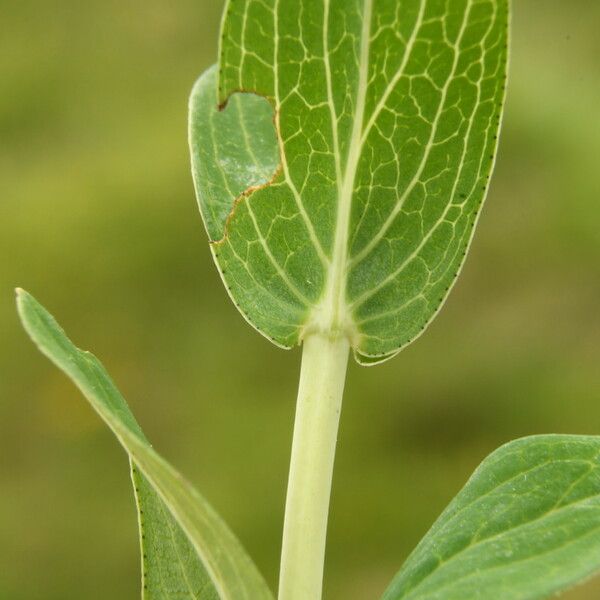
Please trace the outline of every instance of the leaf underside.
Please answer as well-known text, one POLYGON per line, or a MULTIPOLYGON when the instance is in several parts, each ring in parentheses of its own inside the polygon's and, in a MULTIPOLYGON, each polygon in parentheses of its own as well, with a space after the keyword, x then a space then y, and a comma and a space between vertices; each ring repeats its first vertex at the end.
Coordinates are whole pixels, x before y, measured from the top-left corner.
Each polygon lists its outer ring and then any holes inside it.
POLYGON ((465 486, 438 519, 410 556, 383 596, 382 600, 459 600, 472 599, 533 600, 548 597, 588 577, 600 568, 600 436, 546 435, 528 437, 508 443, 485 459, 465 486))
POLYGON ((207 572, 188 538, 153 487, 131 461, 131 475, 137 505, 140 536, 140 548, 142 555, 142 600, 190 600, 195 598, 205 600, 220 600, 217 592, 207 572))
POLYGON ((27 292, 19 289, 17 301, 20 316, 26 330, 43 354, 70 377, 117 438, 129 455, 137 503, 143 559, 143 597, 149 600, 176 600, 187 599, 216 600, 273 600, 272 595, 259 572, 236 538, 204 498, 152 449, 122 396, 99 361, 91 354, 76 348, 50 314, 27 292))
POLYGON ((223 20, 219 68, 203 74, 193 91, 190 106, 190 139, 193 173, 200 209, 210 237, 213 254, 232 299, 249 322, 278 345, 289 348, 314 331, 348 335, 359 363, 373 363, 392 356, 417 337, 438 311, 462 265, 487 188, 496 149, 506 78, 508 8, 505 0, 229 0, 223 20))

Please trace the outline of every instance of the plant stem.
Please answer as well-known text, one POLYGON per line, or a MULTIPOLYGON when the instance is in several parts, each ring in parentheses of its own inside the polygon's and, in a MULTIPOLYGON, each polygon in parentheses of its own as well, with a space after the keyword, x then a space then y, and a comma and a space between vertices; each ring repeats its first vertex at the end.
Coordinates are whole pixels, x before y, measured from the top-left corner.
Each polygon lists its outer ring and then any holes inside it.
POLYGON ((349 342, 343 337, 332 338, 319 334, 314 334, 307 337, 304 342, 291 457, 285 513, 282 548, 279 591, 279 600, 317 600, 321 599, 328 511, 338 427, 349 352, 349 342))

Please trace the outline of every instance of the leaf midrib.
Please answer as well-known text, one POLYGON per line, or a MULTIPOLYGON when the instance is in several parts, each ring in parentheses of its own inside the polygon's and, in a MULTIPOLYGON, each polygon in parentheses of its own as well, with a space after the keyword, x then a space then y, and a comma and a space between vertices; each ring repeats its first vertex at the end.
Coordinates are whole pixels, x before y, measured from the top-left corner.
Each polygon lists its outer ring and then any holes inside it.
POLYGON ((330 0, 325 0, 323 37, 328 99, 331 115, 331 124, 336 168, 338 195, 337 209, 332 258, 327 275, 324 295, 312 312, 306 330, 311 331, 315 329, 330 334, 344 334, 354 346, 356 342, 357 328, 351 317, 346 300, 346 285, 348 269, 348 244, 351 208, 356 171, 361 152, 358 141, 361 139, 366 100, 371 22, 373 0, 363 0, 362 25, 358 71, 357 99, 349 145, 349 151, 343 176, 341 168, 341 156, 337 130, 338 124, 332 92, 328 42, 328 27, 330 0))
POLYGON ((338 191, 338 205, 332 257, 327 276, 324 294, 319 304, 314 308, 304 329, 306 333, 316 330, 330 334, 341 334, 347 336, 353 346, 358 345, 359 327, 352 314, 355 307, 348 301, 346 293, 348 277, 353 261, 349 256, 350 220, 355 181, 359 162, 366 139, 388 98, 405 71, 424 18, 426 1, 420 0, 418 14, 405 48, 401 63, 382 95, 364 127, 366 101, 373 0, 363 0, 361 43, 359 62, 359 76, 356 107, 349 144, 349 151, 343 176, 340 163, 341 156, 337 128, 337 116, 333 99, 328 48, 328 25, 330 0, 325 0, 323 39, 328 97, 328 103, 330 108, 338 191))

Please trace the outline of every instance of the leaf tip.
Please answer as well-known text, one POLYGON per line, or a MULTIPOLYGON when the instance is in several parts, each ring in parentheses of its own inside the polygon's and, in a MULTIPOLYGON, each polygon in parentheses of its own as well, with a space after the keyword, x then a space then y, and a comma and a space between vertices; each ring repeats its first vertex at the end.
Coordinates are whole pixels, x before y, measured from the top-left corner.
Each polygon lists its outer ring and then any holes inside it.
POLYGON ((20 318, 24 325, 26 325, 26 316, 25 312, 27 307, 27 304, 31 302, 32 297, 27 291, 20 287, 16 287, 15 291, 17 310, 20 318))
POLYGON ((28 335, 43 353, 49 356, 49 352, 48 348, 53 348, 56 344, 55 334, 66 338, 63 331, 53 317, 35 298, 32 294, 21 288, 15 288, 16 296, 17 311, 23 327, 28 335))
POLYGON ((15 294, 17 303, 19 303, 25 300, 29 295, 27 291, 22 288, 16 286, 15 290, 15 294))

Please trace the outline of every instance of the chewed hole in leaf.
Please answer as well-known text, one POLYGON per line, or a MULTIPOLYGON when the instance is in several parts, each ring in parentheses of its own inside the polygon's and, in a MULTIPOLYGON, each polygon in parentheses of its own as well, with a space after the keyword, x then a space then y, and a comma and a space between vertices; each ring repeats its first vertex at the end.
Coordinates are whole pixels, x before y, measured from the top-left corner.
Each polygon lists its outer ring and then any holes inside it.
POLYGON ((439 310, 463 264, 488 185, 496 148, 506 72, 507 0, 484 0, 480 2, 333 2, 285 0, 238 0, 230 2, 222 24, 217 102, 229 101, 223 115, 215 115, 216 69, 202 77, 192 100, 191 138, 196 189, 211 241, 220 240, 216 261, 232 299, 249 322, 264 335, 284 347, 295 345, 314 333, 347 337, 359 362, 372 364, 391 356, 418 338, 439 310), (261 97, 238 94, 239 90, 253 91, 261 97), (227 110, 240 111, 236 120, 227 110), (210 104, 203 100, 205 84, 210 104))
POLYGON ((236 200, 247 190, 267 184, 278 170, 279 161, 278 143, 273 118, 273 108, 265 98, 252 93, 234 93, 221 110, 218 106, 216 90, 218 74, 216 67, 212 67, 201 76, 194 87, 190 102, 190 141, 194 181, 202 183, 202 189, 196 189, 201 213, 211 240, 216 241, 224 238, 227 220, 235 205, 236 200))

